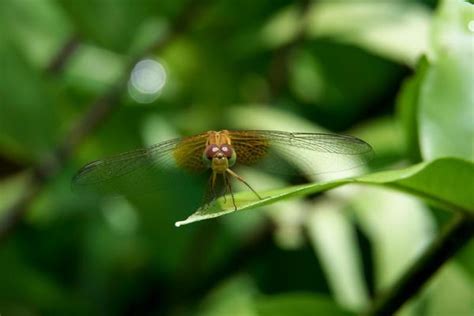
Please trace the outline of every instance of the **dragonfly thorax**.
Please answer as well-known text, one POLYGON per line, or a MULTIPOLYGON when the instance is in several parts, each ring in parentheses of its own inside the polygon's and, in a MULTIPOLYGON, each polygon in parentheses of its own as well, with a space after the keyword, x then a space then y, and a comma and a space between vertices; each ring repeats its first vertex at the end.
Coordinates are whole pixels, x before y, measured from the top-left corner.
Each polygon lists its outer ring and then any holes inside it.
POLYGON ((215 172, 220 173, 224 173, 227 169, 235 164, 236 158, 236 154, 231 145, 227 144, 223 144, 219 146, 215 144, 210 144, 205 148, 203 155, 203 160, 205 164, 215 172))

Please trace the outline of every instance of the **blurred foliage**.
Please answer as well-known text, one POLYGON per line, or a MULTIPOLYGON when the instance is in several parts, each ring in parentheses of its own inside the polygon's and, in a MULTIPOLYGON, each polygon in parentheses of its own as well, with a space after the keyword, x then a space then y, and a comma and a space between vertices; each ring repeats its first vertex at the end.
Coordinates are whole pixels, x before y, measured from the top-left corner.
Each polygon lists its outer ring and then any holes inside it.
MULTIPOLYGON (((27 210, 26 216, 8 237, 0 241, 0 315, 278 315, 355 315, 364 309, 376 293, 388 289, 422 253, 450 218, 451 212, 473 212, 474 113, 473 108, 474 5, 462 0, 426 1, 245 1, 69 0, 1 0, 0 9, 0 221, 23 191, 32 167, 51 157, 60 141, 97 98, 123 78, 129 79, 134 60, 152 44, 167 39, 162 48, 146 52, 146 57, 161 64, 166 71, 164 89, 149 96, 145 90, 156 77, 148 73, 141 91, 130 79, 118 93, 113 113, 85 139, 59 174, 53 176, 27 210), (373 145, 376 155, 369 165, 342 175, 323 174, 310 179, 276 177, 254 169, 242 169, 243 176, 258 189, 273 197, 257 202, 243 187, 237 196, 239 206, 260 208, 176 228, 173 223, 189 216, 202 199, 206 178, 190 178, 181 185, 124 198, 110 199, 70 192, 70 182, 75 170, 88 161, 184 135, 223 128, 342 132, 360 137, 373 145)), ((474 311, 474 245, 472 241, 435 276, 423 291, 404 306, 397 315, 471 315, 474 311)), ((219 204, 208 212, 222 212, 219 204)))

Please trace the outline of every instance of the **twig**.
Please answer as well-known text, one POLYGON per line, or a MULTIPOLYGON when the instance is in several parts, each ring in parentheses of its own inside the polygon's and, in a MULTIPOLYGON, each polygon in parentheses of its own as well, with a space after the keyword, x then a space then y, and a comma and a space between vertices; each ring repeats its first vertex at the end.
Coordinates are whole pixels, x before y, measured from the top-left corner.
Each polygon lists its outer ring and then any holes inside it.
POLYGON ((27 168, 28 166, 26 162, 21 161, 17 161, 6 156, 0 155, 0 179, 17 173, 27 168))
POLYGON ((36 197, 41 191, 41 187, 38 177, 32 176, 28 181, 20 198, 18 198, 12 206, 10 206, 6 213, 3 217, 0 223, 0 242, 10 233, 13 228, 20 220, 25 214, 27 209, 30 204, 36 197))
POLYGON ((72 35, 64 44, 60 50, 58 51, 57 55, 52 58, 49 64, 46 69, 47 72, 54 74, 60 73, 65 67, 70 58, 76 51, 80 43, 78 35, 72 35))
MULTIPOLYGON (((179 34, 188 28, 191 22, 198 16, 197 9, 198 2, 194 0, 190 0, 183 8, 181 12, 176 18, 168 33, 144 50, 140 55, 133 59, 120 79, 102 95, 97 98, 90 106, 87 112, 74 126, 68 134, 64 137, 62 142, 43 160, 34 168, 28 183, 26 185, 24 191, 18 199, 6 211, 1 213, 6 214, 0 222, 0 241, 6 238, 23 216, 31 203, 41 191, 42 187, 47 183, 48 179, 57 175, 74 152, 84 139, 103 122, 107 119, 110 115, 119 105, 118 101, 127 83, 129 72, 138 60, 152 53, 162 49, 167 45, 179 34)), ((66 56, 70 56, 71 50, 69 41, 65 46, 70 47, 63 50, 68 53, 60 54, 54 58, 48 69, 59 69, 65 64, 66 56)))
POLYGON ((271 62, 268 77, 269 75, 269 80, 270 98, 273 99, 281 94, 281 90, 287 85, 289 77, 289 62, 295 49, 304 41, 306 33, 308 16, 310 5, 314 5, 314 2, 306 0, 302 0, 297 4, 298 16, 300 22, 295 36, 291 41, 280 47, 275 51, 274 56, 271 62))
POLYGON ((373 303, 363 315, 368 316, 374 316, 393 315, 400 307, 417 293, 423 286, 444 263, 455 255, 474 235, 474 216, 470 214, 456 215, 454 220, 446 226, 444 230, 419 259, 392 288, 376 297, 373 303))

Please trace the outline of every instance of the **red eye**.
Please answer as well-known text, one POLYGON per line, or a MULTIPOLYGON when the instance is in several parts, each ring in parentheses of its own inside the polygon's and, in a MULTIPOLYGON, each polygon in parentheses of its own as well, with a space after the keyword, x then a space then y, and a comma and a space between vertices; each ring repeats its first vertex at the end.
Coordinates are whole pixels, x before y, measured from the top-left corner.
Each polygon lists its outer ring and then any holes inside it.
POLYGON ((228 145, 224 145, 226 144, 222 145, 221 144, 220 150, 227 158, 231 158, 233 153, 233 149, 228 145))
POLYGON ((214 157, 217 152, 219 152, 219 147, 217 145, 213 144, 211 145, 210 145, 206 148, 205 153, 206 158, 210 160, 214 157))

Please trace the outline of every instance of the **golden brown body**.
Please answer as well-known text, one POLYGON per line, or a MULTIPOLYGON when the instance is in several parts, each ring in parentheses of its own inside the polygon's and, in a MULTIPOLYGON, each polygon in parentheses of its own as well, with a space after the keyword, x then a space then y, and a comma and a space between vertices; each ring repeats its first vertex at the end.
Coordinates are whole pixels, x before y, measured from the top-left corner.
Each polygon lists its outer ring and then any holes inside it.
POLYGON ((212 174, 210 184, 211 193, 212 191, 215 196, 215 187, 217 174, 221 174, 224 177, 225 191, 230 193, 235 207, 236 208, 230 181, 227 176, 228 175, 233 176, 243 183, 253 191, 259 199, 261 199, 260 195, 241 177, 229 168, 235 164, 237 158, 234 148, 233 150, 231 139, 227 130, 223 130, 221 131, 208 131, 208 137, 203 154, 203 159, 208 166, 212 169, 212 174))
POLYGON ((226 129, 221 131, 208 131, 208 138, 206 142, 206 147, 203 154, 203 159, 211 159, 211 164, 210 166, 214 173, 220 174, 224 174, 230 166, 232 166, 235 162, 235 152, 231 145, 231 140, 226 129), (234 162, 228 160, 232 159, 232 155, 234 155, 234 162))

